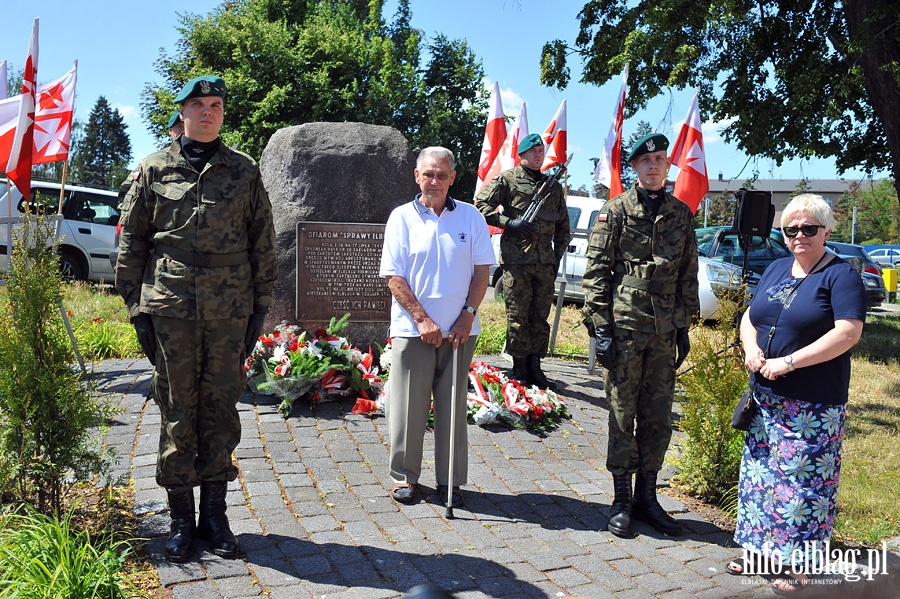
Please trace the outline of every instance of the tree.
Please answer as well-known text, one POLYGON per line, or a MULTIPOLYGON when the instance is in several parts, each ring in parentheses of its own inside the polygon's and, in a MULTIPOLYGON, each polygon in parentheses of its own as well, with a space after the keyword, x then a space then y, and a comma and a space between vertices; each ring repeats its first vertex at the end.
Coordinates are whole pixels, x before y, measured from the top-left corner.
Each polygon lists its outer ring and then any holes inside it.
POLYGON ((100 185, 113 188, 127 176, 128 172, 127 166, 131 159, 131 145, 124 119, 117 109, 111 108, 105 97, 100 95, 90 114, 82 136, 77 142, 77 146, 73 143, 74 150, 71 165, 73 172, 73 179, 82 183, 100 185))
POLYGON ((470 195, 474 189, 476 168, 487 107, 487 93, 482 88, 483 69, 465 41, 449 40, 441 34, 425 48, 422 32, 411 27, 409 0, 400 0, 392 23, 382 19, 384 0, 312 0, 289 2, 281 0, 235 0, 224 3, 206 16, 181 15, 177 48, 172 57, 163 52, 156 64, 156 72, 163 78, 163 85, 148 83, 143 90, 141 107, 145 122, 163 139, 165 123, 172 110, 175 95, 189 78, 212 72, 224 77, 228 86, 222 139, 258 159, 272 134, 280 128, 316 121, 358 121, 395 127, 403 133, 413 146, 443 145, 454 151, 458 159, 457 196, 470 195), (430 58, 423 68, 420 57, 425 53, 430 58))
POLYGON ((711 120, 732 122, 722 131, 725 138, 752 156, 768 156, 779 164, 788 157, 834 157, 840 173, 855 167, 870 171, 891 168, 895 186, 900 189, 900 70, 900 4, 892 0, 847 0, 843 2, 800 2, 793 0, 661 0, 652 4, 622 0, 591 0, 579 12, 580 32, 572 48, 560 39, 545 44, 541 58, 542 84, 564 88, 572 76, 566 59, 574 52, 584 63, 582 81, 602 85, 620 73, 625 63, 630 63, 628 110, 631 114, 667 87, 699 87, 701 108, 711 120))
POLYGON ((840 198, 834 208, 836 224, 832 237, 833 241, 854 242, 861 244, 896 244, 900 235, 900 209, 895 190, 888 181, 882 180, 876 184, 872 183, 854 186, 840 198), (853 232, 853 210, 855 206, 857 214, 855 236, 853 232))

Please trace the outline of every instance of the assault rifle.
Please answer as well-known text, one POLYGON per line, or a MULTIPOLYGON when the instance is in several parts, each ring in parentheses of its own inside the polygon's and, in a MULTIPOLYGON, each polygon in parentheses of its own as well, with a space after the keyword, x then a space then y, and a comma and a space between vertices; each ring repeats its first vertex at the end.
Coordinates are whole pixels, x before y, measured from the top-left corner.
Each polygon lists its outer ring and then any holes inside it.
POLYGON ((553 185, 566 170, 568 165, 572 161, 573 154, 569 154, 566 163, 558 165, 555 173, 546 180, 544 182, 532 198, 529 206, 521 218, 529 223, 533 223, 537 215, 545 202, 548 195, 553 185))

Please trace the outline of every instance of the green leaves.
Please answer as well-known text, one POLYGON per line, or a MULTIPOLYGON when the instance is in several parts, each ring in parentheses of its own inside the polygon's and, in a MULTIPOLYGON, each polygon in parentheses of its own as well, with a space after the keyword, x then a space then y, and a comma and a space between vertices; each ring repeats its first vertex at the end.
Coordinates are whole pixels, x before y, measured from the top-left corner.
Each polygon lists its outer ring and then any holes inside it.
POLYGON ((226 80, 228 88, 222 137, 229 144, 239 143, 239 149, 258 158, 272 134, 280 128, 316 121, 354 121, 395 127, 403 133, 414 147, 445 145, 457 155, 458 175, 452 193, 471 194, 475 181, 474 171, 479 154, 487 102, 481 65, 464 40, 450 40, 440 35, 426 47, 422 32, 410 27, 409 1, 401 0, 392 23, 382 18, 383 0, 309 0, 300 3, 281 0, 235 0, 205 16, 181 15, 180 38, 173 56, 163 52, 155 67, 164 84, 148 84, 141 96, 144 119, 164 139, 164 124, 174 107, 172 99, 185 80, 214 71, 226 80), (422 56, 429 57, 423 69, 422 56))

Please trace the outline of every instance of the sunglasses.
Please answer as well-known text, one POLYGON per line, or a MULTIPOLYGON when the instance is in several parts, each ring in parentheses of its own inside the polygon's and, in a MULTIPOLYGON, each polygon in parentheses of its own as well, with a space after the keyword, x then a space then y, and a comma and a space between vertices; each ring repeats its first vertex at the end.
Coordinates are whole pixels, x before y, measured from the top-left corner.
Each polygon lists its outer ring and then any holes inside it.
POLYGON ((824 229, 825 225, 805 225, 801 226, 787 226, 782 229, 785 236, 792 239, 798 236, 801 231, 805 237, 812 237, 818 234, 818 229, 824 229))

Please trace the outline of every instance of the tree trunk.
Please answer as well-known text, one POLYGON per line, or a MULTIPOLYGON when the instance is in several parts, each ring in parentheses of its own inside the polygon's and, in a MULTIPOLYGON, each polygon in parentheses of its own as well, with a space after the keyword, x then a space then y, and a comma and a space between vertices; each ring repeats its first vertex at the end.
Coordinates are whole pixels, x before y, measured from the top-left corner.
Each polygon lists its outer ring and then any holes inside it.
POLYGON ((886 137, 892 165, 892 178, 900 200, 900 80, 887 69, 887 65, 900 65, 900 47, 898 29, 900 25, 900 11, 895 0, 846 0, 844 4, 845 17, 852 44, 862 49, 850 58, 856 58, 863 69, 864 80, 870 103, 881 121, 886 137))

